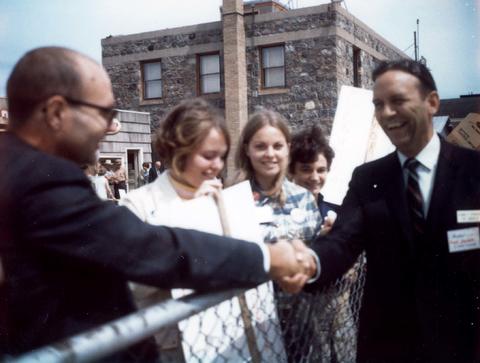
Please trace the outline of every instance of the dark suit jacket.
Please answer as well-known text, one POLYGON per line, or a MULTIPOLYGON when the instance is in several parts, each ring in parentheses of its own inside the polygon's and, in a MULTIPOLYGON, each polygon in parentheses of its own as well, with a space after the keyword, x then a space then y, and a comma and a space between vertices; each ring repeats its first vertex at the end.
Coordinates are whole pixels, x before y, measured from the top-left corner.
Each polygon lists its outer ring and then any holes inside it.
POLYGON ((448 249, 447 231, 464 228, 478 227, 480 223, 457 223, 457 210, 480 210, 480 153, 458 147, 442 142, 427 220, 426 233, 422 241, 415 241, 407 210, 403 177, 400 163, 395 153, 356 168, 351 179, 349 189, 332 230, 327 236, 318 240, 314 248, 321 260, 321 274, 318 284, 322 285, 338 277, 349 268, 362 250, 367 252, 367 275, 360 315, 358 347, 358 361, 378 362, 408 362, 417 361, 450 362, 479 360, 480 340, 479 332, 480 292, 480 250, 450 253, 448 249))
POLYGON ((324 196, 320 193, 319 193, 317 198, 317 202, 318 208, 322 217, 323 220, 327 217, 328 211, 332 211, 337 212, 339 208, 339 206, 335 204, 328 202, 324 200, 324 196))
MULTIPOLYGON (((151 183, 156 180, 157 176, 158 178, 157 170, 155 166, 156 165, 152 165, 152 166, 149 170, 149 175, 148 182, 151 183)), ((160 172, 163 173, 164 171, 163 163, 160 168, 160 172)))
MULTIPOLYGON (((0 239, 0 256, 6 276, 6 282, 0 286, 0 357, 4 354, 15 355, 48 344, 132 312, 134 307, 126 281, 129 280, 164 288, 185 287, 204 289, 251 286, 267 280, 260 248, 254 244, 194 231, 146 225, 126 208, 100 201, 79 167, 68 161, 40 152, 9 133, 0 135, 0 239)), ((118 360, 132 360, 131 352, 125 352, 118 360)), ((147 359, 136 356, 141 361, 147 359)))

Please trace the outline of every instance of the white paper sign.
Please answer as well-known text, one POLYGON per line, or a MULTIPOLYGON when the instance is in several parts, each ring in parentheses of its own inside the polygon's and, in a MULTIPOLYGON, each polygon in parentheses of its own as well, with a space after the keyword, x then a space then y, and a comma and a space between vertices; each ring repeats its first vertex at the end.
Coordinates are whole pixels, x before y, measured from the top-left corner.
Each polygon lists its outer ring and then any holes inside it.
POLYGON ((374 108, 372 102, 373 92, 369 90, 347 86, 342 86, 334 119, 329 143, 335 152, 335 156, 325 185, 322 192, 326 201, 337 204, 341 204, 348 189, 348 185, 354 168, 366 162, 386 155, 395 149, 374 118, 374 108))
POLYGON ((467 228, 448 231, 447 233, 449 248, 450 253, 472 250, 480 249, 480 238, 479 227, 474 227, 470 228, 467 228))

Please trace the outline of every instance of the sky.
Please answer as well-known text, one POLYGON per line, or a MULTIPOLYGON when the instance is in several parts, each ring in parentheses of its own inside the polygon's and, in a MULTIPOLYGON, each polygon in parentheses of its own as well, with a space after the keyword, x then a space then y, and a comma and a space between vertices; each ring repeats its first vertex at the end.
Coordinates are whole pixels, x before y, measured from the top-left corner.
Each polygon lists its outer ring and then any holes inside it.
MULTIPOLYGON (((223 0, 22 0, 0 0, 0 96, 5 96, 8 76, 17 60, 26 52, 35 47, 51 45, 65 46, 82 52, 101 62, 101 39, 111 35, 124 35, 220 20, 219 9, 223 0)), ((427 64, 434 76, 441 98, 455 98, 463 94, 480 93, 480 0, 344 0, 341 5, 355 16, 412 58, 414 54, 413 33, 417 28, 416 22, 419 18, 419 54, 427 59, 427 64)), ((329 3, 331 0, 293 0, 289 2, 295 9, 329 3)))

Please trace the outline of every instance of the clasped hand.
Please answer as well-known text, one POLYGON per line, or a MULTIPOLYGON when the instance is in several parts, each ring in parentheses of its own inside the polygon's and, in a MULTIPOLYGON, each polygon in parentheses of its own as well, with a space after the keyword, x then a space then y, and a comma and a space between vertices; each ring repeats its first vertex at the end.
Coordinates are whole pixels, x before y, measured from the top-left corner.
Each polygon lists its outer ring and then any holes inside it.
POLYGON ((271 260, 270 275, 281 287, 285 291, 291 293, 298 293, 302 289, 306 282, 314 276, 316 272, 316 265, 314 257, 309 253, 308 249, 301 240, 294 240, 289 242, 281 240, 276 243, 269 246, 271 260))

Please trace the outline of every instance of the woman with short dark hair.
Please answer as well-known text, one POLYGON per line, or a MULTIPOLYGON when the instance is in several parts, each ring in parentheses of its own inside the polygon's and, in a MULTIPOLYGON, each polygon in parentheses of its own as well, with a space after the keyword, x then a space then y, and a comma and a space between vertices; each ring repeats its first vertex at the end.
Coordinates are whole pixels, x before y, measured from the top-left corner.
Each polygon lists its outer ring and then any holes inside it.
MULTIPOLYGON (((325 220, 329 211, 336 211, 337 205, 324 201, 321 191, 324 185, 334 157, 334 151, 328 144, 321 130, 318 126, 314 125, 308 128, 305 128, 296 133, 292 138, 290 158, 289 171, 293 181, 297 184, 302 186, 312 192, 316 200, 325 226, 325 220)), ((331 219, 327 224, 326 229, 330 225, 331 219)))

